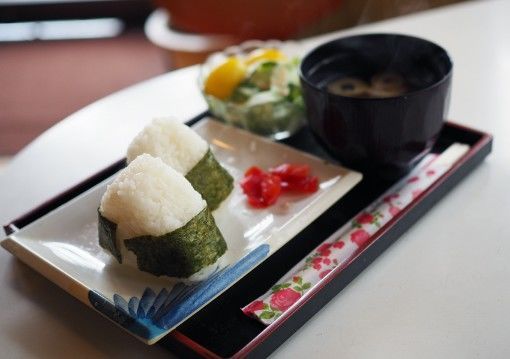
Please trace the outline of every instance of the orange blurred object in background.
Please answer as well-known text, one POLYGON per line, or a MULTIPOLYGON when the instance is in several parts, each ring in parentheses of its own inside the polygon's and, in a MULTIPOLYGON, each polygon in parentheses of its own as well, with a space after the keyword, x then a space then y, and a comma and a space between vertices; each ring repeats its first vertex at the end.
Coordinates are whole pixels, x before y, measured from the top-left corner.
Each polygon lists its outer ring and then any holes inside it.
POLYGON ((241 39, 288 39, 299 35, 299 33, 311 26, 339 7, 341 0, 256 0, 249 1, 231 0, 199 0, 195 1, 183 0, 155 0, 155 4, 168 10, 171 15, 171 24, 174 29, 182 31, 206 34, 231 34, 241 39))

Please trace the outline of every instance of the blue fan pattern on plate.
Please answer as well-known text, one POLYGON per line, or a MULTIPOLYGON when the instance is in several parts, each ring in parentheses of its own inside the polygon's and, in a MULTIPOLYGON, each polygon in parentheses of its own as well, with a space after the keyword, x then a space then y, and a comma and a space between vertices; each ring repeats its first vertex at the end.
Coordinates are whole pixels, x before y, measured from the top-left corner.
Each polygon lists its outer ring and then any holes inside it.
POLYGON ((89 300, 92 306, 106 316, 134 334, 149 341, 166 333, 188 316, 200 308, 233 283, 267 256, 269 252, 269 245, 262 244, 238 262, 215 273, 206 280, 190 286, 180 283, 174 286, 169 290, 164 288, 156 294, 152 288, 146 288, 140 298, 134 297, 127 299, 117 294, 113 294, 113 302, 97 291, 91 289, 88 294, 89 300))

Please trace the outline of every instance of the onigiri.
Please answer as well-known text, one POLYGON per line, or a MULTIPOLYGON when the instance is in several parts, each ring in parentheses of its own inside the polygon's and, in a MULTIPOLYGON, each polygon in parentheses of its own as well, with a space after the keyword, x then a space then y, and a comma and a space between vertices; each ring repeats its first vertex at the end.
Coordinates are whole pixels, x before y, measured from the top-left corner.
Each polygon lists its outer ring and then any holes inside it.
POLYGON ((154 120, 149 124, 136 136, 128 147, 127 156, 128 164, 142 154, 148 154, 157 157, 187 178, 191 184, 203 197, 211 210, 215 210, 233 189, 233 179, 230 175, 218 162, 212 152, 207 142, 188 126, 177 120, 169 118, 159 118, 154 120))
POLYGON ((225 253, 227 246, 205 201, 182 174, 166 164, 160 159, 147 154, 138 156, 123 169, 108 187, 101 200, 99 211, 99 244, 109 251, 119 262, 134 265, 139 269, 157 275, 165 275, 173 277, 186 278, 213 264, 225 253), (135 260, 131 262, 134 254, 135 260))

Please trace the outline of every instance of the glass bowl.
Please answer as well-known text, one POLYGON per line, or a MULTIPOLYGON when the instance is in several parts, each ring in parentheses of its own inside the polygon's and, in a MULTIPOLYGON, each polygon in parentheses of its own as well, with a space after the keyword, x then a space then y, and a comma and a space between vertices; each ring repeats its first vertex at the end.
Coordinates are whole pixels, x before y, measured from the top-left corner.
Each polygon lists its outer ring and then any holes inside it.
POLYGON ((251 40, 236 46, 229 47, 223 51, 211 55, 201 67, 199 78, 199 86, 212 114, 226 123, 272 139, 279 140, 289 137, 302 127, 305 122, 305 114, 298 72, 300 61, 297 55, 297 46, 293 43, 284 43, 275 40, 265 41, 251 40), (205 88, 209 75, 216 69, 234 56, 244 64, 245 62, 242 79, 227 98, 220 98, 206 93, 205 88), (254 55, 268 49, 276 49, 285 55, 285 59, 264 59, 252 62, 254 55))

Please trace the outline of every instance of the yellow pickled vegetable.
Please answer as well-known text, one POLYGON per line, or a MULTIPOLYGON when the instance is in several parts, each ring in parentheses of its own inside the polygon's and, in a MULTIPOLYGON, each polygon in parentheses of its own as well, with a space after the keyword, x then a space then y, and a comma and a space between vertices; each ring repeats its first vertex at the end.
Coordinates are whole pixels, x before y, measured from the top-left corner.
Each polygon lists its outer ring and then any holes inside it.
POLYGON ((204 92, 208 94, 223 100, 227 99, 238 85, 245 79, 247 69, 244 61, 237 57, 232 56, 228 58, 222 63, 211 71, 204 84, 204 92))
POLYGON ((257 49, 253 51, 249 54, 245 60, 246 65, 250 65, 260 61, 280 61, 288 59, 282 52, 277 49, 273 48, 267 48, 265 49, 257 49))

